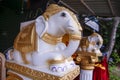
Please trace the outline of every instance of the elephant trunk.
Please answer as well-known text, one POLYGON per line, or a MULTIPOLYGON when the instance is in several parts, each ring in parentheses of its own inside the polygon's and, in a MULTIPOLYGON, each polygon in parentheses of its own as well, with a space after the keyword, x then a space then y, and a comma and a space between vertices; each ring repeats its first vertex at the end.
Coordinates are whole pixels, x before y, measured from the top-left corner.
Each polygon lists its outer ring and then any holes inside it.
POLYGON ((70 40, 68 46, 69 47, 65 47, 67 48, 63 50, 63 54, 64 53, 63 55, 66 57, 69 57, 73 55, 73 54, 77 49, 79 45, 80 41, 81 40, 70 40))
POLYGON ((81 34, 82 30, 81 25, 79 24, 76 18, 77 17, 73 18, 76 19, 76 20, 72 20, 72 19, 68 21, 68 24, 67 31, 69 35, 69 43, 67 47, 65 48, 67 49, 64 49, 63 53, 65 57, 69 57, 73 55, 77 49, 80 43, 81 38, 81 34))
POLYGON ((79 45, 81 37, 81 35, 77 35, 73 34, 75 35, 70 35, 69 38, 70 38, 68 46, 63 50, 63 54, 65 57, 69 57, 73 55, 73 52, 74 54, 77 49, 79 45))

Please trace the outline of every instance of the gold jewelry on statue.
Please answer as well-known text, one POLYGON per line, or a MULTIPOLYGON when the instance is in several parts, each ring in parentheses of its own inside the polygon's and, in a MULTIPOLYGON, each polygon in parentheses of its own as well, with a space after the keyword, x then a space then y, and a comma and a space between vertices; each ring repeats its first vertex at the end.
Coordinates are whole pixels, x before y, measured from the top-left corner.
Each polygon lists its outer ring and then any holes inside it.
POLYGON ((81 40, 81 36, 79 35, 73 34, 69 36, 70 39, 75 40, 81 40))
POLYGON ((48 43, 51 44, 55 45, 60 42, 62 42, 62 37, 59 37, 59 38, 51 35, 47 33, 46 33, 42 36, 42 40, 43 40, 48 43))
POLYGON ((61 59, 63 60, 48 60, 48 63, 49 65, 54 64, 58 64, 66 62, 65 61, 65 59, 61 59))

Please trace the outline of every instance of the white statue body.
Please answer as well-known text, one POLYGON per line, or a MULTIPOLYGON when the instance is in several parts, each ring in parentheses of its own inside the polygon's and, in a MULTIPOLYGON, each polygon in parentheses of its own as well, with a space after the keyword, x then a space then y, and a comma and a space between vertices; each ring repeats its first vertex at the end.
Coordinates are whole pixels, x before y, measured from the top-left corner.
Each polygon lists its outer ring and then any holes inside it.
MULTIPOLYGON (((50 70, 57 72, 61 72, 66 70, 70 68, 75 65, 72 59, 70 59, 71 55, 75 52, 78 47, 80 41, 81 35, 81 30, 82 30, 80 25, 77 20, 77 19, 73 13, 71 15, 71 11, 69 14, 69 11, 62 7, 59 7, 60 9, 58 12, 57 9, 58 6, 54 5, 56 6, 56 9, 54 10, 51 9, 53 8, 49 8, 43 15, 39 16, 36 20, 24 23, 22 25, 21 31, 27 26, 32 23, 35 23, 35 30, 37 39, 34 41, 38 44, 34 44, 37 46, 37 50, 26 53, 24 57, 20 55, 23 55, 24 53, 21 53, 14 45, 14 51, 12 53, 13 60, 17 62, 18 63, 25 63, 25 60, 29 62, 29 64, 31 64, 35 66, 41 67, 45 67, 50 68, 50 70), (66 33, 70 35, 70 38, 68 46, 67 46, 63 43, 61 41, 62 36, 66 33), (51 12, 53 11, 53 14, 50 14, 49 11, 51 12), (58 69, 58 67, 61 67, 61 69, 58 69), (55 14, 54 12, 56 10, 55 14), (46 17, 47 15, 47 19, 46 17)), ((22 38, 24 36, 23 34, 22 38)))

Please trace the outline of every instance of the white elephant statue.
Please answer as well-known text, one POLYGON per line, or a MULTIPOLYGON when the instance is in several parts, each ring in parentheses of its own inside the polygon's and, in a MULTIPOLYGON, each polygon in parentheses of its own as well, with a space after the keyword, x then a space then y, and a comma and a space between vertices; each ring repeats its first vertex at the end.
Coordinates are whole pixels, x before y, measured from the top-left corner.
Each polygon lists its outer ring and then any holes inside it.
POLYGON ((102 54, 100 50, 101 46, 102 48, 103 42, 103 38, 102 38, 100 34, 99 36, 99 34, 94 32, 94 33, 87 37, 83 37, 81 40, 79 48, 79 51, 83 51, 96 53, 98 57, 99 56, 102 56, 102 54))
POLYGON ((82 29, 79 23, 75 14, 69 10, 64 7, 61 7, 55 4, 51 4, 46 10, 43 14, 36 19, 32 21, 27 22, 22 24, 22 27, 20 32, 16 38, 14 42, 14 50, 10 52, 9 58, 17 62, 18 63, 32 64, 32 65, 40 67, 46 67, 53 71, 58 72, 64 71, 74 66, 75 65, 71 57, 71 56, 77 49, 79 45, 81 37, 81 33, 82 29), (62 44, 62 38, 64 34, 69 34, 69 43, 67 47, 63 42, 62 44))

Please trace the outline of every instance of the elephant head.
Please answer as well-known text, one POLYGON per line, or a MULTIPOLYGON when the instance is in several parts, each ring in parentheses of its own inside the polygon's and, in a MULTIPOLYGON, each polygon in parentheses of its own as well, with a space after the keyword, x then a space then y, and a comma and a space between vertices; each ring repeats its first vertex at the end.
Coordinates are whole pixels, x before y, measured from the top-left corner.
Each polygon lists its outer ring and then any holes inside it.
POLYGON ((92 35, 88 36, 88 41, 90 42, 88 50, 89 52, 93 52, 97 54, 98 56, 102 56, 102 54, 100 50, 101 46, 102 48, 103 42, 103 38, 97 33, 93 33, 92 35))
POLYGON ((103 44, 103 38, 101 37, 102 36, 97 33, 93 33, 92 35, 88 36, 88 39, 90 43, 95 44, 96 48, 100 49, 103 44))
POLYGON ((44 13, 36 19, 36 31, 39 37, 40 38, 47 42, 51 44, 56 44, 54 43, 60 41, 61 37, 65 34, 69 34, 69 43, 67 47, 63 50, 60 52, 63 53, 65 57, 69 57, 75 52, 78 47, 81 37, 81 33, 82 29, 79 23, 75 14, 69 10, 64 7, 61 7, 55 4, 53 4, 49 6, 48 7, 44 13), (49 36, 49 41, 48 38, 48 37, 47 38, 47 39, 44 37, 47 37, 45 36, 49 36), (52 38, 52 39, 50 38, 51 36, 52 38), (53 41, 56 40, 58 41, 53 41))

